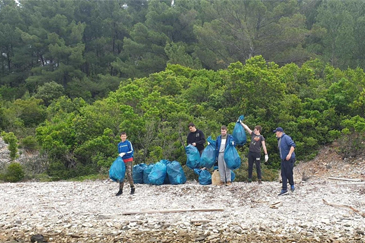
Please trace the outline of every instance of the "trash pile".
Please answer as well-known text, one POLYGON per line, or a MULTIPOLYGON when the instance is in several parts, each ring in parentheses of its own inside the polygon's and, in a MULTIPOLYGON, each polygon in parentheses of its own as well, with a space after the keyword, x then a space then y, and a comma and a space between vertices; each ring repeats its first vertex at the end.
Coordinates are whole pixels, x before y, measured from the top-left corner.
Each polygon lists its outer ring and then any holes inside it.
MULTIPOLYGON (((186 178, 182 166, 178 161, 162 160, 154 164, 147 165, 143 163, 135 165, 133 168, 133 181, 137 184, 149 184, 153 185, 172 184, 174 185, 186 183, 186 178)), ((208 185, 212 184, 212 174, 214 174, 215 179, 213 184, 218 185, 220 182, 217 163, 217 153, 216 140, 213 140, 210 135, 207 139, 208 145, 204 149, 201 155, 196 147, 192 145, 189 145, 185 147, 187 158, 186 166, 194 171, 199 177, 199 184, 204 185, 208 185), (208 171, 213 167, 213 172, 208 171)), ((244 115, 241 115, 235 125, 232 135, 234 139, 234 145, 228 143, 224 152, 224 160, 226 163, 227 168, 231 170, 231 181, 233 181, 235 177, 233 170, 238 169, 241 164, 241 159, 235 147, 237 145, 244 145, 246 142, 246 135, 243 127, 241 126, 240 121, 244 119, 244 115)), ((109 177, 115 182, 123 181, 125 176, 125 166, 122 158, 118 156, 118 157, 113 163, 109 171, 109 177)))

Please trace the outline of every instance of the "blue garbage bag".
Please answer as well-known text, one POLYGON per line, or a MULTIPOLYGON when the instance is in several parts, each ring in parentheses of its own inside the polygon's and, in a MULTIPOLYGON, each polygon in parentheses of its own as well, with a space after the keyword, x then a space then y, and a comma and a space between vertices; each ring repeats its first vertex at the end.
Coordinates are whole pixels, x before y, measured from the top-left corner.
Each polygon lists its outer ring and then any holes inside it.
POLYGON ((200 167, 205 167, 209 169, 210 168, 213 166, 216 160, 216 151, 215 147, 216 141, 211 138, 211 136, 209 136, 207 140, 209 144, 207 147, 205 147, 203 151, 201 156, 200 167))
POLYGON ((147 165, 143 163, 139 163, 141 164, 138 164, 133 167, 133 171, 132 174, 133 180, 135 184, 143 184, 143 173, 144 169, 148 166, 147 165))
POLYGON ((186 154, 187 156, 187 160, 186 165, 191 169, 198 168, 200 163, 200 154, 197 148, 191 145, 189 145, 185 147, 186 154))
POLYGON ((167 173, 169 180, 171 184, 184 184, 187 180, 182 167, 180 163, 176 161, 172 161, 171 163, 167 164, 167 173))
POLYGON ((234 174, 233 170, 231 170, 231 181, 233 182, 235 179, 235 172, 234 174))
POLYGON ((198 182, 199 180, 199 184, 204 185, 208 185, 212 184, 211 175, 209 171, 207 170, 198 169, 194 169, 194 172, 199 175, 198 182))
POLYGON ((109 173, 109 178, 113 180, 113 181, 120 182, 124 180, 126 168, 125 169, 125 164, 123 160, 119 155, 118 157, 113 163, 110 168, 109 173))
POLYGON ((151 184, 148 178, 148 177, 152 170, 154 166, 154 164, 151 164, 149 165, 144 169, 143 174, 143 183, 146 184, 151 184))
MULTIPOLYGON (((163 183, 164 184, 170 184, 170 181, 168 176, 166 173, 165 179, 163 183)), ((160 162, 165 164, 166 166, 171 163, 169 160, 160 160, 160 162)))
POLYGON ((167 171, 165 163, 161 162, 156 163, 148 176, 148 181, 149 179, 150 184, 157 185, 161 185, 164 183, 166 175, 167 175, 167 171))
POLYGON ((224 159, 226 163, 226 165, 229 169, 234 170, 240 167, 241 163, 241 160, 239 155, 236 149, 233 145, 229 144, 228 144, 224 153, 224 159))
MULTIPOLYGON (((236 121, 235 127, 234 127, 232 135, 237 146, 238 145, 244 145, 246 143, 247 139, 246 135, 245 130, 242 125, 241 125, 239 121, 237 123, 236 121)), ((242 114, 239 118, 239 120, 243 121, 244 117, 242 114)))

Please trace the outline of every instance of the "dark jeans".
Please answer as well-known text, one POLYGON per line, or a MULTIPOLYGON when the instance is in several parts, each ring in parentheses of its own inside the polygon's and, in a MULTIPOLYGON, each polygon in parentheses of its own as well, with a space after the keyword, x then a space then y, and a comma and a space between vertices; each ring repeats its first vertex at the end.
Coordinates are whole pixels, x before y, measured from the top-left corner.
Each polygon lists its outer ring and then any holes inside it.
POLYGON ((248 178, 251 179, 252 179, 253 165, 255 163, 257 175, 258 179, 261 180, 261 168, 260 161, 261 153, 257 153, 249 151, 248 156, 248 178))
POLYGON ((293 169, 295 162, 295 158, 293 158, 289 160, 281 160, 281 168, 282 186, 282 190, 287 190, 287 182, 288 180, 290 185, 294 185, 293 173, 293 169))

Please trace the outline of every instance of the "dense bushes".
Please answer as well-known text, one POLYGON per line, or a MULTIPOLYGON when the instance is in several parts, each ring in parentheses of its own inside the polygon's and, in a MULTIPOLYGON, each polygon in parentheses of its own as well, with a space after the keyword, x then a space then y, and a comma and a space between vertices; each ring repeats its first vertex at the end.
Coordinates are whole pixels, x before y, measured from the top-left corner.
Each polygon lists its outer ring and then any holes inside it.
MULTIPOLYGON (((47 120, 34 127, 35 137, 18 131, 30 132, 32 128, 20 122, 24 117, 17 117, 15 113, 10 112, 12 105, 3 106, 2 111, 7 121, 14 121, 17 126, 7 126, 9 141, 17 135, 21 142, 21 146, 28 149, 34 149, 38 143, 41 151, 48 155, 47 174, 60 179, 99 173, 105 173, 117 155, 117 145, 121 131, 125 131, 135 150, 135 163, 153 163, 162 159, 175 160, 185 165, 186 157, 184 149, 188 132, 187 123, 192 122, 208 136, 214 139, 220 134, 220 125, 227 125, 230 134, 239 115, 245 114, 245 123, 252 129, 256 125, 261 125, 269 154, 269 165, 263 167, 269 181, 277 175, 269 169, 278 169, 280 164, 277 140, 272 130, 280 125, 296 142, 297 161, 311 159, 316 155, 319 147, 337 140, 343 145, 343 156, 356 156, 364 147, 362 142, 364 137, 364 114, 361 107, 365 107, 364 95, 365 73, 361 70, 336 70, 315 60, 305 63, 301 68, 293 64, 281 67, 273 63, 268 63, 259 55, 248 60, 246 64, 234 63, 228 69, 219 71, 195 70, 177 65, 169 65, 164 72, 156 73, 147 78, 121 81, 120 87, 106 98, 90 104, 79 98, 71 99, 63 96, 53 100, 46 110, 47 120)), ((248 143, 238 150, 242 159, 248 153, 248 143)), ((245 180, 245 169, 238 169, 237 180, 245 180)), ((16 140, 13 140, 13 151, 16 151, 16 140)), ((33 111, 43 111, 32 107, 33 111)), ((17 102, 23 105, 27 102, 17 102)), ((33 100, 33 106, 37 103, 33 100)))
POLYGON ((4 180, 10 182, 17 182, 21 181, 24 177, 25 174, 24 173, 22 166, 18 163, 13 163, 9 164, 6 170, 6 172, 4 176, 4 180))

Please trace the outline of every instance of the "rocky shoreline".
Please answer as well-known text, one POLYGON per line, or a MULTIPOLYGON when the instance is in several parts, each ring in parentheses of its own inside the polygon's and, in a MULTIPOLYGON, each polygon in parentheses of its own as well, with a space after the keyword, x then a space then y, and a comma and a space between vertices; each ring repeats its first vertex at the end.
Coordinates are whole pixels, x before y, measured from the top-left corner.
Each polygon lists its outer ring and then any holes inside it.
MULTIPOLYGON (((231 186, 203 186, 194 181, 190 181, 183 185, 164 185, 160 186, 144 185, 137 185, 135 195, 124 194, 116 198, 117 184, 109 180, 103 181, 69 182, 44 182, 4 183, 0 184, 0 201, 2 202, 0 218, 0 242, 31 242, 32 236, 42 235, 44 242, 209 242, 365 242, 365 185, 360 183, 317 180, 297 183, 295 192, 284 196, 277 196, 281 185, 277 182, 264 182, 264 184, 236 182, 231 186), (188 212, 155 213, 159 211, 179 209, 188 212), (350 207, 359 211, 354 211, 350 207)), ((129 191, 128 184, 124 191, 129 191)))

